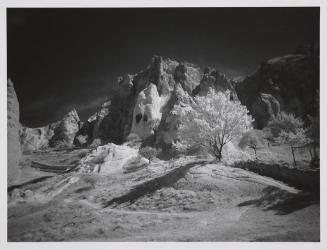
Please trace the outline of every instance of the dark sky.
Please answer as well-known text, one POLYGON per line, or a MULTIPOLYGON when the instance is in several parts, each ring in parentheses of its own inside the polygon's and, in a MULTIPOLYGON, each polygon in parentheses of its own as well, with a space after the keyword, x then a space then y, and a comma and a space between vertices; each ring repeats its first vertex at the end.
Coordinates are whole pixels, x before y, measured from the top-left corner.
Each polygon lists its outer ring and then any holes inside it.
POLYGON ((183 60, 204 66, 212 66, 234 77, 247 75, 253 73, 261 62, 269 58, 292 53, 299 44, 319 44, 319 8, 184 8, 152 9, 148 8, 128 9, 23 9, 7 9, 8 77, 13 80, 20 104, 21 112, 21 123, 32 127, 44 125, 61 118, 66 112, 75 107, 83 119, 91 115, 103 101, 111 83, 115 77, 128 73, 135 73, 145 68, 154 54, 179 60, 183 60))

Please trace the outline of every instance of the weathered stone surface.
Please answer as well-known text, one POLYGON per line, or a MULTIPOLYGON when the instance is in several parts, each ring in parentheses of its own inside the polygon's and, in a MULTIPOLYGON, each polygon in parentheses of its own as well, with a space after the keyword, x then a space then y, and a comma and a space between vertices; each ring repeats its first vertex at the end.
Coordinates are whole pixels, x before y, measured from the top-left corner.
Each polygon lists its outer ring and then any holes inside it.
POLYGON ((252 109, 251 107, 250 111, 253 115, 255 120, 255 124, 257 128, 261 129, 265 127, 268 123, 271 120, 277 116, 280 111, 280 105, 277 99, 272 96, 273 95, 262 93, 260 93, 257 99, 253 104, 252 109))
POLYGON ((140 139, 144 139, 154 134, 154 132, 158 127, 160 123, 162 116, 162 109, 166 104, 169 99, 170 95, 160 97, 157 89, 156 85, 151 83, 148 87, 139 93, 138 98, 136 104, 134 108, 133 117, 133 121, 131 130, 131 134, 136 134, 140 139))
MULTIPOLYGON (((247 77, 242 81, 237 84, 236 88, 237 94, 242 104, 246 105, 254 117, 258 116, 252 109, 254 104, 258 106, 256 102, 260 99, 261 93, 271 94, 280 104, 280 110, 292 113, 303 118, 308 114, 315 116, 316 110, 314 107, 315 100, 317 97, 317 91, 319 88, 319 56, 312 51, 311 53, 288 55, 271 59, 261 64, 260 68, 252 75, 247 77)), ((256 111, 261 111, 261 109, 256 109, 256 111)), ((258 123, 262 125, 261 121, 258 123)))
POLYGON ((66 146, 72 146, 76 134, 80 129, 81 125, 76 110, 72 110, 72 111, 65 115, 62 120, 55 122, 43 127, 35 128, 30 128, 22 126, 20 130, 20 141, 22 148, 23 152, 36 151, 41 149, 45 149, 49 147, 66 146))
POLYGON ((58 125, 60 123, 54 123, 44 127, 34 128, 22 127, 20 130, 20 140, 23 152, 35 151, 41 149, 47 148, 49 146, 49 142, 52 137, 54 134, 54 130, 58 125))
POLYGON ((203 77, 201 81, 201 84, 196 87, 193 92, 194 95, 206 95, 211 87, 217 91, 227 91, 227 90, 231 92, 231 98, 234 100, 238 100, 234 85, 235 83, 230 79, 226 77, 226 75, 218 71, 218 70, 208 67, 204 70, 204 74, 203 77))
POLYGON ((179 121, 177 117, 174 113, 174 108, 176 104, 177 106, 180 102, 187 103, 191 97, 190 96, 182 87, 180 84, 177 84, 174 90, 168 103, 165 108, 161 122, 158 128, 157 135, 155 139, 155 144, 159 144, 163 147, 166 145, 171 145, 177 137, 177 128, 179 121))
MULTIPOLYGON (((203 76, 203 72, 198 66, 184 62, 178 62, 167 58, 165 59, 159 56, 154 56, 146 69, 134 75, 127 75, 118 78, 114 85, 114 91, 108 98, 110 104, 101 119, 96 118, 96 115, 89 118, 77 135, 87 136, 89 145, 94 139, 99 138, 104 143, 111 142, 120 144, 127 140, 127 138, 137 136, 143 140, 150 137, 155 140, 155 132, 160 130, 162 119, 166 117, 176 101, 176 88, 177 84, 189 97, 199 85, 207 81, 202 80, 203 76)), ((214 81, 219 85, 223 85, 219 81, 231 82, 224 76, 222 80, 216 75, 214 81)), ((228 85, 226 88, 233 90, 232 85, 228 85)))
MULTIPOLYGON (((89 154, 85 157, 81 159, 80 163, 79 168, 81 172, 95 172, 103 174, 109 174, 123 173, 125 168, 129 166, 126 164, 132 160, 135 164, 135 160, 138 155, 138 150, 124 145, 117 145, 110 143, 103 146, 100 146, 95 149, 89 154)), ((149 162, 142 157, 141 158, 137 158, 139 163, 149 162)))
POLYGON ((51 138, 49 142, 49 145, 53 147, 62 146, 69 146, 73 145, 73 142, 76 134, 79 130, 80 128, 79 121, 80 123, 79 117, 75 109, 74 109, 67 114, 66 114, 59 124, 54 130, 54 134, 51 138))
POLYGON ((13 83, 10 79, 8 79, 7 86, 7 141, 8 159, 7 163, 8 177, 8 186, 16 182, 17 179, 19 179, 20 172, 19 167, 19 162, 21 155, 21 148, 19 138, 19 131, 20 127, 19 116, 19 105, 16 93, 14 88, 13 83))
POLYGON ((86 146, 91 144, 94 138, 99 138, 99 140, 102 136, 101 135, 102 131, 100 129, 103 119, 107 116, 108 116, 111 104, 110 100, 106 100, 101 106, 100 110, 88 118, 88 120, 84 123, 80 123, 80 128, 75 135, 75 137, 73 141, 73 144, 77 146, 86 146))

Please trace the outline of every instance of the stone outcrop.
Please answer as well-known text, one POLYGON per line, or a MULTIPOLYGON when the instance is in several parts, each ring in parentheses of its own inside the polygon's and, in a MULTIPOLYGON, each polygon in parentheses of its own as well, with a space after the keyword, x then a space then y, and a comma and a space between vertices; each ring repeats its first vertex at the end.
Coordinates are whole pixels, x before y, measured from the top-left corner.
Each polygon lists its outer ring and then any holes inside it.
POLYGON ((255 122, 255 126, 259 128, 263 128, 267 125, 269 121, 273 119, 279 114, 280 110, 280 105, 277 99, 270 94, 260 93, 256 100, 253 104, 251 110, 254 116, 255 122))
POLYGON ((80 128, 75 135, 75 137, 73 141, 73 144, 79 146, 85 146, 90 145, 93 141, 94 138, 100 138, 102 137, 100 127, 104 118, 108 116, 110 108, 111 102, 107 99, 102 105, 99 111, 94 114, 90 117, 88 119, 85 123, 80 122, 80 128))
POLYGON ((235 83, 230 79, 226 77, 226 75, 213 68, 208 67, 204 70, 204 74, 200 84, 194 89, 193 94, 196 95, 202 95, 202 96, 207 94, 209 90, 209 88, 212 88, 217 91, 230 91, 231 97, 234 100, 238 100, 238 98, 234 87, 235 83))
POLYGON ((19 105, 16 93, 14 88, 13 83, 10 79, 8 79, 7 86, 7 150, 8 154, 7 155, 8 159, 7 163, 8 179, 8 186, 9 186, 16 182, 17 179, 19 179, 20 171, 19 166, 19 162, 21 155, 21 150, 19 138, 19 131, 20 127, 19 116, 19 105))
POLYGON ((80 129, 80 123, 78 115, 75 109, 64 116, 62 120, 55 122, 43 127, 35 128, 30 128, 22 126, 19 132, 20 136, 20 141, 23 152, 36 151, 42 149, 46 149, 49 147, 68 147, 72 146, 76 134, 80 129))
POLYGON ((30 128, 22 126, 20 130, 20 140, 23 153, 24 152, 35 151, 49 147, 49 142, 51 138, 52 138, 54 134, 54 130, 58 125, 58 123, 54 123, 44 127, 34 128, 30 128))
POLYGON ((51 138, 48 144, 52 147, 70 146, 73 145, 73 142, 76 134, 79 130, 80 129, 79 125, 80 121, 79 117, 75 109, 74 109, 65 115, 63 119, 59 122, 58 126, 53 130, 54 134, 51 138))
POLYGON ((247 77, 242 81, 237 84, 236 88, 237 94, 242 104, 246 105, 253 117, 258 120, 257 124, 257 128, 262 128, 269 120, 279 104, 280 110, 292 113, 303 118, 308 114, 315 117, 317 110, 314 106, 318 94, 319 86, 319 56, 314 51, 302 53, 301 51, 296 51, 301 54, 288 55, 271 59, 261 64, 258 70, 252 75, 247 77), (264 94, 267 96, 263 98, 264 94))
POLYGON ((100 146, 95 149, 89 154, 80 160, 80 164, 78 167, 80 172, 87 173, 94 172, 104 174, 104 175, 109 174, 109 175, 113 174, 122 173, 126 171, 132 171, 130 164, 126 163, 134 163, 132 164, 135 168, 139 168, 149 163, 149 161, 138 154, 138 150, 125 145, 117 145, 110 143, 103 146, 100 146))

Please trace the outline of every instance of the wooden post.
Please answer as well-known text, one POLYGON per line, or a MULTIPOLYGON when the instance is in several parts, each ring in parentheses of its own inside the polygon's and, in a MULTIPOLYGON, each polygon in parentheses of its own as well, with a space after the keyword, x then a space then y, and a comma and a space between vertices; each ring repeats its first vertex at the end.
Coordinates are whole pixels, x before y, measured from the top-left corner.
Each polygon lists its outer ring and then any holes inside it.
POLYGON ((294 151, 293 147, 291 145, 292 157, 293 155, 294 166, 296 166, 296 162, 295 158, 294 151))

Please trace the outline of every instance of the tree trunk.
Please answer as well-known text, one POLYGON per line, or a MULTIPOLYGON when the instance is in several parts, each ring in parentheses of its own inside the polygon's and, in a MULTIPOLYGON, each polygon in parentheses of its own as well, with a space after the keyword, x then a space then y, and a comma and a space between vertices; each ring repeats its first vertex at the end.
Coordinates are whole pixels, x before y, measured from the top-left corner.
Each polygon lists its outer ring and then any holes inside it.
POLYGON ((221 153, 217 153, 215 156, 218 161, 221 161, 222 157, 221 153))
POLYGON ((222 151, 223 145, 220 145, 218 152, 218 160, 221 161, 222 157, 222 151))
POLYGON ((296 166, 296 162, 295 158, 294 151, 293 147, 291 145, 291 150, 293 158, 294 164, 294 166, 296 166))
POLYGON ((222 157, 222 151, 223 145, 218 146, 217 142, 216 141, 213 145, 214 153, 215 156, 218 161, 221 161, 222 157))

